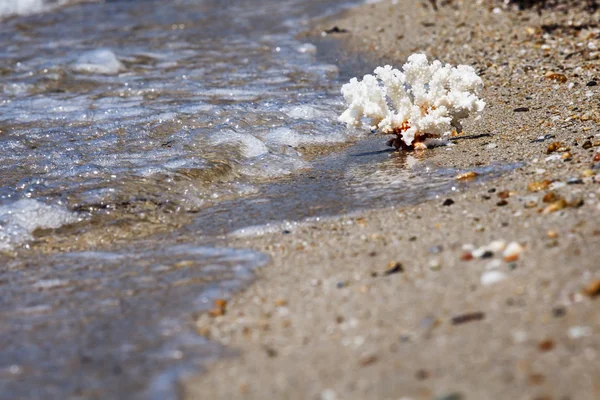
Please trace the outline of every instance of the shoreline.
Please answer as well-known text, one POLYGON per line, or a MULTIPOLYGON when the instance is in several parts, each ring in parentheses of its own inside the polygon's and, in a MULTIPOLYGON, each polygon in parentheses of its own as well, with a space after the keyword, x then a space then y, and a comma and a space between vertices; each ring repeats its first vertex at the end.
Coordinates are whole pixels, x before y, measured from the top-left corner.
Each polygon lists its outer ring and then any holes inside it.
POLYGON ((336 35, 350 54, 368 54, 399 66, 413 52, 420 51, 446 62, 473 65, 481 72, 487 87, 482 96, 488 103, 482 119, 465 123, 465 133, 481 137, 457 140, 452 147, 433 149, 428 161, 439 166, 466 170, 488 164, 522 162, 526 165, 496 178, 418 205, 360 212, 351 215, 301 223, 288 232, 273 232, 258 236, 227 237, 227 246, 248 248, 268 253, 273 261, 257 273, 257 281, 229 301, 224 316, 201 315, 196 324, 199 332, 241 354, 237 357, 218 360, 198 376, 186 380, 182 389, 185 398, 394 399, 594 399, 600 397, 600 320, 594 283, 600 282, 600 151, 600 86, 588 85, 600 77, 598 55, 591 48, 576 45, 585 39, 600 45, 598 30, 600 15, 571 10, 569 15, 547 11, 540 16, 534 10, 493 12, 484 6, 468 8, 464 1, 435 11, 401 0, 394 7, 389 0, 363 6, 316 23, 313 36, 335 25, 350 32, 336 35), (505 254, 500 242, 520 244, 520 251, 505 254), (558 141, 563 152, 550 149, 558 141))

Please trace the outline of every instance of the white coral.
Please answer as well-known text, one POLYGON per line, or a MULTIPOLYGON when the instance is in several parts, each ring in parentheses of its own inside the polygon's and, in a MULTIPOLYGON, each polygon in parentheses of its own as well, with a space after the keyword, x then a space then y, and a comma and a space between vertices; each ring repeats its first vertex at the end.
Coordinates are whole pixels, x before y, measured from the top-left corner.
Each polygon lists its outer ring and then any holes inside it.
POLYGON ((483 87, 483 82, 472 67, 464 65, 453 67, 436 60, 430 64, 424 54, 412 54, 401 71, 388 66, 375 68, 374 75, 364 75, 362 82, 354 78, 342 87, 342 93, 349 106, 338 119, 349 126, 360 126, 362 116, 371 119, 371 129, 384 133, 397 135, 399 140, 394 142, 397 148, 401 145, 410 146, 429 137, 444 137, 455 131, 462 132, 460 121, 474 113, 481 113, 486 103, 477 96, 483 87))

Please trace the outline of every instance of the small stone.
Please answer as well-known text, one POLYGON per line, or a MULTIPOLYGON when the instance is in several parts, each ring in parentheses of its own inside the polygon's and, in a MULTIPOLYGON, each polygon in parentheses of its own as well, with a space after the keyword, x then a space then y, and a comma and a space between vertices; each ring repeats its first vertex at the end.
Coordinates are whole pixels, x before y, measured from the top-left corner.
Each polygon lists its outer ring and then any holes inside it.
POLYGON ((552 72, 547 72, 544 76, 544 78, 554 81, 558 83, 564 83, 568 81, 567 77, 563 74, 552 72))
POLYGON ((596 175, 595 171, 591 169, 587 169, 583 171, 582 172, 582 176, 585 178, 590 177, 596 175))
POLYGON ((557 306, 552 309, 552 313, 554 317, 558 318, 562 317, 566 314, 566 310, 565 308, 561 306, 557 306))
POLYGON ((346 287, 346 282, 342 281, 338 281, 336 284, 336 287, 339 289, 346 287))
POLYGON ((452 199, 449 198, 445 200, 444 201, 442 204, 444 206, 449 206, 455 203, 452 199))
POLYGON ((576 184, 582 184, 584 183, 582 179, 580 178, 576 178, 572 177, 567 179, 567 184, 571 185, 576 184))
POLYGON ((548 192, 543 196, 542 201, 545 203, 550 203, 554 202, 558 200, 558 197, 555 192, 548 192))
POLYGON ((548 180, 543 180, 545 181, 534 181, 529 183, 527 187, 529 192, 537 192, 543 190, 545 190, 552 182, 548 180))
POLYGON ((559 235, 558 232, 557 232, 553 230, 549 230, 547 233, 547 237, 550 239, 554 239, 558 238, 559 235))
MULTIPOLYGON (((600 153, 596 153, 593 159, 594 162, 600 161, 600 153)), ((594 169, 598 169, 597 165, 592 168, 594 169)))
POLYGON ((286 299, 280 298, 282 299, 278 299, 275 301, 275 305, 278 307, 282 307, 287 306, 288 303, 286 299))
POLYGON ((494 253, 492 251, 488 250, 487 250, 485 251, 484 251, 480 258, 485 259, 490 258, 494 256, 494 253))
POLYGON ((435 245, 428 248, 428 252, 432 254, 438 254, 442 252, 443 250, 443 246, 439 245, 435 245))
POLYGON ((593 332, 593 331, 590 327, 584 326, 573 326, 568 329, 567 335, 568 335, 570 339, 577 339, 588 336, 592 336, 593 332))
POLYGON ((582 144, 582 148, 584 149, 588 149, 592 147, 592 142, 588 140, 587 140, 582 144))
POLYGON ((421 369, 417 371, 415 375, 416 379, 420 380, 424 380, 428 378, 430 374, 429 373, 428 371, 421 369))
POLYGON ((473 259, 474 258, 471 252, 466 252, 462 254, 460 258, 461 261, 469 261, 473 259))
POLYGON ((453 325, 457 325, 469 322, 482 320, 485 318, 485 314, 482 312, 473 312, 471 313, 463 314, 452 317, 452 321, 451 319, 453 325))
POLYGON ((563 199, 561 199, 550 204, 543 209, 542 214, 547 214, 555 212, 563 209, 567 206, 567 202, 563 199))
POLYGON ((503 253, 504 260, 507 262, 513 262, 517 260, 518 260, 519 256, 523 251, 524 250, 522 246, 517 242, 513 241, 507 245, 503 253))
POLYGON ((599 295, 600 295, 600 279, 596 279, 583 288, 582 293, 589 297, 593 298, 599 295))
POLYGON ((478 176, 478 173, 477 173, 473 171, 471 171, 464 173, 460 174, 455 177, 456 180, 465 180, 472 179, 478 176))
POLYGON ((572 154, 570 152, 566 152, 562 154, 561 159, 563 159, 565 161, 570 161, 572 158, 572 154))
POLYGON ((508 190, 503 190, 505 191, 498 192, 497 195, 500 199, 505 199, 509 198, 511 194, 508 190))
POLYGON ((429 266, 430 270, 437 271, 439 271, 440 270, 442 266, 440 261, 436 259, 434 259, 429 262, 429 266))
POLYGON ((539 343, 538 344, 538 349, 543 352, 546 352, 552 350, 555 346, 555 342, 549 339, 545 339, 547 340, 543 340, 539 343))
POLYGON ((592 87, 597 85, 597 81, 593 80, 592 80, 586 83, 587 88, 588 87, 592 87))
POLYGON ((384 275, 389 275, 399 273, 404 271, 403 265, 399 262, 394 261, 390 261, 388 264, 387 269, 384 271, 384 275))
POLYGON ((528 200, 524 205, 524 207, 528 209, 533 208, 535 208, 537 206, 537 202, 532 200, 528 200))
POLYGON ((559 142, 552 142, 547 148, 546 153, 549 154, 550 154, 557 151, 561 148, 562 148, 562 144, 559 142))
POLYGON ((371 365, 377 361, 378 359, 377 355, 373 353, 363 353, 359 358, 359 364, 364 367, 367 366, 371 365))
POLYGON ((501 200, 495 204, 500 207, 505 206, 509 204, 508 201, 504 200, 501 200))
POLYGON ((519 107, 512 110, 515 112, 528 112, 529 110, 529 108, 527 107, 519 107))
POLYGON ((500 271, 491 270, 493 271, 488 271, 484 272, 481 276, 480 281, 482 285, 489 285, 497 283, 506 279, 507 275, 500 271))

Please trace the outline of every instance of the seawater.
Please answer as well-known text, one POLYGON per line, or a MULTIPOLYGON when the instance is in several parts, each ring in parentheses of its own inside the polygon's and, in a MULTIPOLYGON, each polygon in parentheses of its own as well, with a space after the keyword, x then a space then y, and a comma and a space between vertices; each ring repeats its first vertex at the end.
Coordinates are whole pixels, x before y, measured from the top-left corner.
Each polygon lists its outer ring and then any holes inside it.
MULTIPOLYGON (((22 0, 0 0, 0 263, 0 399, 31 398, 177 398, 177 380, 200 370, 207 360, 229 352, 194 333, 194 316, 210 308, 214 299, 225 297, 252 280, 252 271, 268 263, 268 257, 257 252, 226 247, 226 235, 293 229, 296 221, 351 212, 360 209, 418 202, 455 189, 454 171, 440 169, 412 155, 390 153, 383 138, 366 139, 364 130, 348 130, 336 122, 342 108, 338 67, 317 57, 318 48, 297 38, 310 18, 327 15, 354 3, 329 0, 154 0, 97 2, 22 0), (306 157, 314 146, 335 146, 328 156, 306 157)), ((501 171, 494 168, 480 170, 482 175, 501 171)))

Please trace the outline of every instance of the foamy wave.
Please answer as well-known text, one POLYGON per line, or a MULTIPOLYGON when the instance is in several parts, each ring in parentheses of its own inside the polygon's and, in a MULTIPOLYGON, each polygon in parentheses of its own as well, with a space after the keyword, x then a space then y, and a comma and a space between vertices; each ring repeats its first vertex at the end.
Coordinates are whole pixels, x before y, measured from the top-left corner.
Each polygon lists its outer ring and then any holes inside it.
POLYGON ((15 15, 25 15, 37 13, 49 10, 56 7, 64 5, 69 1, 67 0, 0 0, 0 17, 3 17, 15 15))
POLYGON ((22 244, 32 239, 32 232, 39 228, 57 228, 66 224, 75 222, 79 220, 77 216, 66 209, 55 205, 48 205, 32 199, 23 199, 12 203, 0 206, 0 251, 5 251, 10 250, 17 245, 22 244))

